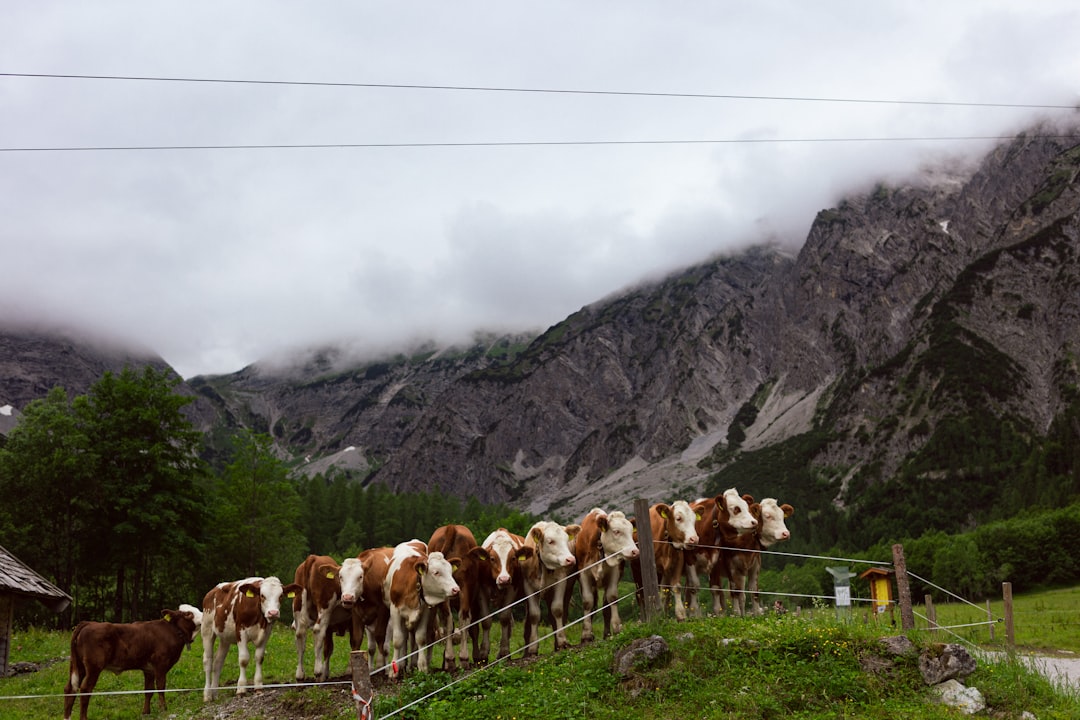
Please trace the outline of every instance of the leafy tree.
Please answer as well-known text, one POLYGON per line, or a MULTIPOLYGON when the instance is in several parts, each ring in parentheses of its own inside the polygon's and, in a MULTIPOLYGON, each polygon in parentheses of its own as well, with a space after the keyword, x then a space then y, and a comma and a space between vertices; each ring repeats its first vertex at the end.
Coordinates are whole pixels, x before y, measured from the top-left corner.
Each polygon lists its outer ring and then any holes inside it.
POLYGON ((93 515, 87 518, 86 529, 94 533, 97 541, 83 546, 99 558, 95 564, 100 571, 107 567, 114 574, 113 616, 118 620, 141 616, 140 603, 161 595, 176 585, 176 569, 191 565, 186 559, 199 551, 204 498, 199 483, 204 469, 197 455, 200 436, 181 411, 192 399, 173 392, 180 380, 174 373, 147 365, 139 372, 127 366, 119 375, 107 371, 85 396, 76 397, 72 406, 88 441, 87 463, 92 472, 89 490, 98 501, 89 505, 93 515), (155 582, 164 582, 166 587, 155 587, 155 582))
POLYGON ((286 464, 273 454, 271 436, 246 431, 237 436, 234 459, 225 468, 216 485, 214 508, 214 536, 211 541, 216 573, 229 579, 276 574, 291 579, 291 573, 305 553, 306 541, 301 529, 302 511, 300 496, 286 464))
POLYGON ((0 455, 0 496, 19 501, 3 503, 0 509, 0 534, 11 551, 35 568, 51 576, 61 588, 73 588, 76 583, 76 571, 81 565, 80 550, 86 523, 83 513, 93 502, 87 438, 74 413, 66 392, 62 387, 56 387, 43 399, 30 402, 0 455))

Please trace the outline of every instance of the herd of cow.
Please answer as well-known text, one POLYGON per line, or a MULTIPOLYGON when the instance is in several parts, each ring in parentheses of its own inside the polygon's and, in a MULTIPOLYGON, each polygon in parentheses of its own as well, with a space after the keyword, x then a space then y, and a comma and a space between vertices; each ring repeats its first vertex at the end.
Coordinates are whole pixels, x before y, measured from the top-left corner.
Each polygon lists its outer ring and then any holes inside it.
MULTIPOLYGON (((641 570, 635 523, 621 511, 592 510, 577 524, 564 526, 552 521, 536 522, 524 538, 499 528, 479 544, 467 526, 449 525, 438 528, 427 542, 412 540, 393 547, 374 548, 338 563, 328 556, 311 555, 297 568, 293 583, 284 584, 274 576, 219 583, 205 595, 201 609, 188 605, 164 611, 158 620, 129 623, 82 622, 72 631, 70 676, 65 691, 65 720, 69 720, 76 696, 80 698, 81 718, 85 720, 89 698, 101 671, 144 671, 144 713, 148 713, 155 686, 164 711, 165 677, 185 648, 202 635, 205 702, 214 699, 228 650, 237 644, 239 657, 238 695, 246 692, 250 642, 255 654, 253 688, 263 688, 262 662, 271 629, 279 618, 282 599, 291 600, 297 656, 296 678, 303 681, 308 632, 313 636, 314 678, 327 680, 334 635, 349 633, 353 650, 359 650, 365 637, 373 666, 394 679, 414 655, 418 672, 430 668, 432 640, 442 637, 445 669, 469 665, 469 640, 472 663, 488 662, 492 619, 497 615, 502 629, 498 657, 509 656, 515 605, 524 602, 524 656, 537 654, 542 601, 547 605, 557 650, 567 646, 566 615, 574 585, 579 584, 583 611, 581 642, 593 640, 592 616, 602 593, 603 637, 619 633, 618 584, 628 563, 641 593, 641 570)), ((761 612, 756 593, 761 550, 791 537, 784 521, 794 509, 769 497, 760 502, 731 488, 717 497, 650 506, 649 518, 658 582, 672 602, 677 620, 701 612, 698 598, 702 577, 708 577, 716 615, 725 612, 724 579, 728 582, 734 613, 745 614, 745 595, 750 595, 752 613, 761 612)))

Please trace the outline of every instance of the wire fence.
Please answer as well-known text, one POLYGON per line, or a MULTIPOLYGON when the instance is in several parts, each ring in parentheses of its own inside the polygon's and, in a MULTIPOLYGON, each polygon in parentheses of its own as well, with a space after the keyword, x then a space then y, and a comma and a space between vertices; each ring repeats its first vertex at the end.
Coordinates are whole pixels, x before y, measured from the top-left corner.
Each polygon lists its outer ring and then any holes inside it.
MULTIPOLYGON (((492 661, 478 665, 425 694, 381 716, 387 719, 429 700, 467 680, 492 669, 563 632, 632 598, 640 591, 636 589, 613 599, 604 598, 604 603, 544 635, 534 638, 530 643, 492 661)), ((698 590, 735 594, 806 599, 821 609, 838 600, 836 594, 814 594, 730 587, 730 582, 727 587, 705 586, 698 590)), ((474 627, 493 624, 501 614, 538 598, 551 587, 545 587, 518 598, 463 626, 454 628, 454 634, 463 643, 468 642, 470 632, 474 627)), ((892 562, 833 556, 826 556, 766 550, 743 551, 777 556, 889 568, 892 562)), ((945 626, 937 624, 934 618, 916 612, 917 617, 925 623, 927 630, 943 632, 968 645, 976 644, 953 631, 960 629, 995 625, 1004 619, 994 616, 985 621, 945 626)), ((447 637, 443 636, 369 671, 372 677, 388 671, 397 662, 403 667, 411 665, 419 656, 447 643, 447 637)), ((269 690, 352 685, 352 680, 328 680, 324 681, 302 681, 264 684, 258 689, 269 690)), ((84 695, 84 693, 54 693, 50 694, 0 695, 0 709, 3 701, 53 699, 84 695)), ((981 612, 984 608, 908 570, 908 575, 944 594, 981 612)), ((606 558, 602 557, 597 562, 574 571, 552 586, 576 581, 577 576, 605 562, 606 558)), ((99 697, 144 694, 144 689, 95 691, 89 695, 99 697)), ((849 597, 851 603, 881 606, 881 598, 849 597)), ((203 692, 201 688, 168 688, 152 692, 175 693, 203 692)), ((662 585, 660 589, 672 593, 687 591, 685 583, 681 585, 662 585)), ((698 546, 698 549, 730 551, 733 549, 720 546, 698 546)), ((391 650, 389 637, 383 647, 391 650)), ((375 654, 370 647, 367 652, 375 654)), ((249 684, 247 690, 255 689, 249 684)))

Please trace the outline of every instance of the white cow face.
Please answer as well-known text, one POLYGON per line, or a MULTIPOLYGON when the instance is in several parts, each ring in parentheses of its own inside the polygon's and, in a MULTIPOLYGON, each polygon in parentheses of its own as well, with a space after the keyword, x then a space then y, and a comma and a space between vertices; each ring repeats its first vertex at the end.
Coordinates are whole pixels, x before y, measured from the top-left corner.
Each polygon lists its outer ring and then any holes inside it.
MULTIPOLYGON (((280 616, 280 604, 285 590, 280 580, 274 575, 261 580, 247 581, 240 586, 239 590, 246 595, 250 593, 259 595, 260 609, 263 616, 268 622, 275 622, 280 616)), ((290 583, 289 589, 294 588, 290 583)))
POLYGON ((501 588, 510 584, 512 580, 511 569, 514 565, 511 564, 511 559, 515 557, 518 545, 506 530, 498 530, 489 535, 483 544, 483 548, 487 551, 492 575, 497 587, 501 588))
POLYGON ((725 491, 721 498, 728 515, 728 522, 740 535, 754 531, 759 524, 751 512, 747 501, 733 488, 725 491))
POLYGON ((690 507, 688 501, 678 500, 670 505, 671 518, 669 522, 669 532, 673 546, 679 549, 697 545, 699 538, 696 528, 697 513, 690 507), (674 529, 670 527, 673 523, 674 529))
POLYGON ((536 549, 544 566, 550 570, 573 567, 577 560, 569 548, 569 541, 579 530, 581 526, 575 525, 565 527, 551 521, 542 521, 535 524, 530 531, 530 537, 536 544, 536 549))
POLYGON ((760 542, 763 547, 768 547, 773 544, 790 539, 790 532, 786 526, 785 519, 793 514, 794 510, 792 506, 787 504, 779 505, 774 498, 764 498, 760 504, 760 513, 761 521, 760 542))
POLYGON ((451 597, 458 595, 460 591, 460 587, 454 579, 453 574, 458 565, 446 559, 442 552, 435 551, 429 554, 425 563, 418 565, 418 570, 421 574, 421 581, 424 597, 427 603, 431 605, 436 605, 451 597))
POLYGON ((363 567, 361 561, 357 558, 347 558, 343 562, 338 572, 341 589, 341 605, 350 609, 361 596, 363 591, 363 567))
POLYGON ((605 555, 611 563, 616 563, 621 559, 632 559, 638 557, 639 549, 633 538, 634 528, 623 512, 615 511, 600 519, 601 537, 601 543, 605 555))

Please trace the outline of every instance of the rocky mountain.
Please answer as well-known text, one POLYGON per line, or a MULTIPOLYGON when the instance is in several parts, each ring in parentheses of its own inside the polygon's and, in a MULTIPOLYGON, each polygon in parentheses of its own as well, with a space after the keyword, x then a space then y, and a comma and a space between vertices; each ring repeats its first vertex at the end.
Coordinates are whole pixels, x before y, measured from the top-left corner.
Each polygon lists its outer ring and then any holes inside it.
POLYGON ((230 375, 193 378, 188 385, 216 415, 201 415, 209 437, 239 425, 267 432, 304 473, 336 471, 401 490, 436 489, 571 519, 596 506, 628 508, 635 497, 665 500, 730 488, 796 502, 807 534, 843 524, 871 539, 881 517, 915 529, 991 517, 1007 502, 1048 503, 1080 494, 1080 235, 1080 132, 1038 126, 999 147, 972 167, 934 170, 900 185, 881 184, 818 214, 799 252, 770 245, 719 258, 587 306, 537 337, 485 337, 469 348, 419 348, 404 354, 359 364, 328 348, 292 369, 259 364, 230 375))

